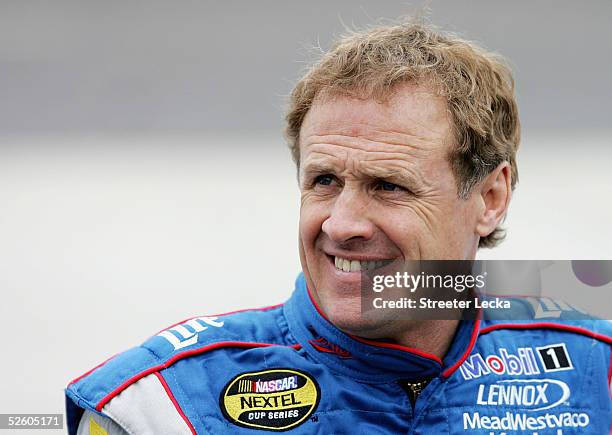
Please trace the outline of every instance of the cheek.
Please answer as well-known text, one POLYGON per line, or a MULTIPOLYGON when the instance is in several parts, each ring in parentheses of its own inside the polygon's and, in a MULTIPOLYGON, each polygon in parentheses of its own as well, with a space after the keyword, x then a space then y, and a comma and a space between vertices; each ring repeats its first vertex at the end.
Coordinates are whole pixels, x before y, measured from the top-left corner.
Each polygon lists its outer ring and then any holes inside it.
POLYGON ((476 217, 473 207, 469 202, 462 200, 457 200, 448 206, 443 217, 440 221, 436 231, 437 244, 439 247, 440 254, 447 258, 460 259, 471 256, 471 250, 475 242, 475 227, 476 217))
POLYGON ((439 256, 440 247, 449 239, 448 229, 452 232, 453 225, 449 223, 447 215, 439 205, 427 204, 415 204, 414 206, 401 209, 388 209, 379 214, 379 228, 383 231, 393 244, 397 245, 405 258, 410 259, 439 256))
POLYGON ((419 216, 412 210, 395 210, 391 209, 377 214, 378 218, 376 224, 389 240, 401 250, 404 256, 411 257, 416 247, 427 233, 427 227, 419 216))
POLYGON ((312 249, 314 242, 320 233, 322 225, 326 217, 324 208, 312 201, 303 200, 301 205, 300 212, 299 233, 305 250, 308 251, 312 249))
POLYGON ((441 225, 445 231, 445 232, 459 234, 466 231, 472 227, 475 221, 475 216, 474 209, 471 203, 467 201, 459 199, 456 199, 448 204, 445 209, 444 214, 445 218, 441 220, 441 225))

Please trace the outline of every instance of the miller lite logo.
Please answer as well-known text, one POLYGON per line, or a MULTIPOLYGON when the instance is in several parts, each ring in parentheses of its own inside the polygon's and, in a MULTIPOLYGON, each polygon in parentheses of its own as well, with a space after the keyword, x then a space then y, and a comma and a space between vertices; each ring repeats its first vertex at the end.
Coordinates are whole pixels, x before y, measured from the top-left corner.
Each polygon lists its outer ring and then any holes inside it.
POLYGON ((222 327, 225 323, 222 321, 218 321, 216 317, 196 317, 173 327, 167 329, 157 334, 157 336, 161 337, 168 341, 174 348, 175 351, 197 343, 199 333, 211 327, 222 327))

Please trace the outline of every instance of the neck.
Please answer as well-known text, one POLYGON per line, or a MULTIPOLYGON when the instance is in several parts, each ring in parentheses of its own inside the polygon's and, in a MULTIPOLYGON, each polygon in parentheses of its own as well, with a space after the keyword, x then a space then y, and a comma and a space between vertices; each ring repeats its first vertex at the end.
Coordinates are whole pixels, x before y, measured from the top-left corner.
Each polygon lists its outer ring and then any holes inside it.
POLYGON ((444 359, 453 341, 455 334, 461 320, 456 319, 454 320, 410 320, 399 321, 397 320, 393 322, 393 329, 379 328, 366 330, 362 329, 357 330, 353 329, 347 329, 340 327, 347 334, 374 341, 391 340, 397 344, 422 351, 436 356, 441 359, 444 359))
POLYGON ((390 337, 399 344, 421 350, 436 355, 442 360, 449 349, 452 342, 460 320, 424 320, 416 323, 401 332, 390 337))

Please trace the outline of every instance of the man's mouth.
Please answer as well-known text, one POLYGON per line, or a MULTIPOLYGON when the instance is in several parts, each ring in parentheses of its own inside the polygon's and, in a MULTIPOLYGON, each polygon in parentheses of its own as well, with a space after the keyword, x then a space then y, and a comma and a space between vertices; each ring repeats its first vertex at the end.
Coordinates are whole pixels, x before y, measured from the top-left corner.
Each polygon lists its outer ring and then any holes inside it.
POLYGON ((388 264, 391 260, 353 260, 337 256, 333 256, 334 262, 336 269, 341 271, 348 272, 357 272, 376 269, 384 265, 388 264))

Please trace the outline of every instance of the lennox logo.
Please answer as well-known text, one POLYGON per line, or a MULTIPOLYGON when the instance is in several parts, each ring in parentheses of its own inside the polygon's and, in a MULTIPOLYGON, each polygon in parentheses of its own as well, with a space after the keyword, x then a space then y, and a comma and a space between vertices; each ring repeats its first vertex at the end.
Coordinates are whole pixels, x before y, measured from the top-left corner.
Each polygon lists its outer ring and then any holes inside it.
POLYGON ((514 406, 531 411, 537 411, 553 408, 567 401, 570 396, 570 390, 566 383, 553 379, 533 379, 531 380, 506 380, 498 381, 494 384, 488 385, 483 384, 479 386, 477 400, 477 405, 502 406, 514 406))
POLYGON ((517 354, 511 354, 504 348, 499 348, 500 355, 490 355, 485 358, 479 353, 470 356, 460 367, 460 372, 465 380, 473 379, 493 373, 499 375, 503 374, 516 375, 532 375, 540 373, 535 357, 533 349, 529 348, 517 348, 517 354))
POLYGON ((191 345, 197 343, 199 333, 205 330, 210 326, 215 327, 222 327, 225 323, 222 321, 217 321, 217 317, 197 317, 170 328, 159 333, 156 335, 165 339, 177 350, 191 345))

